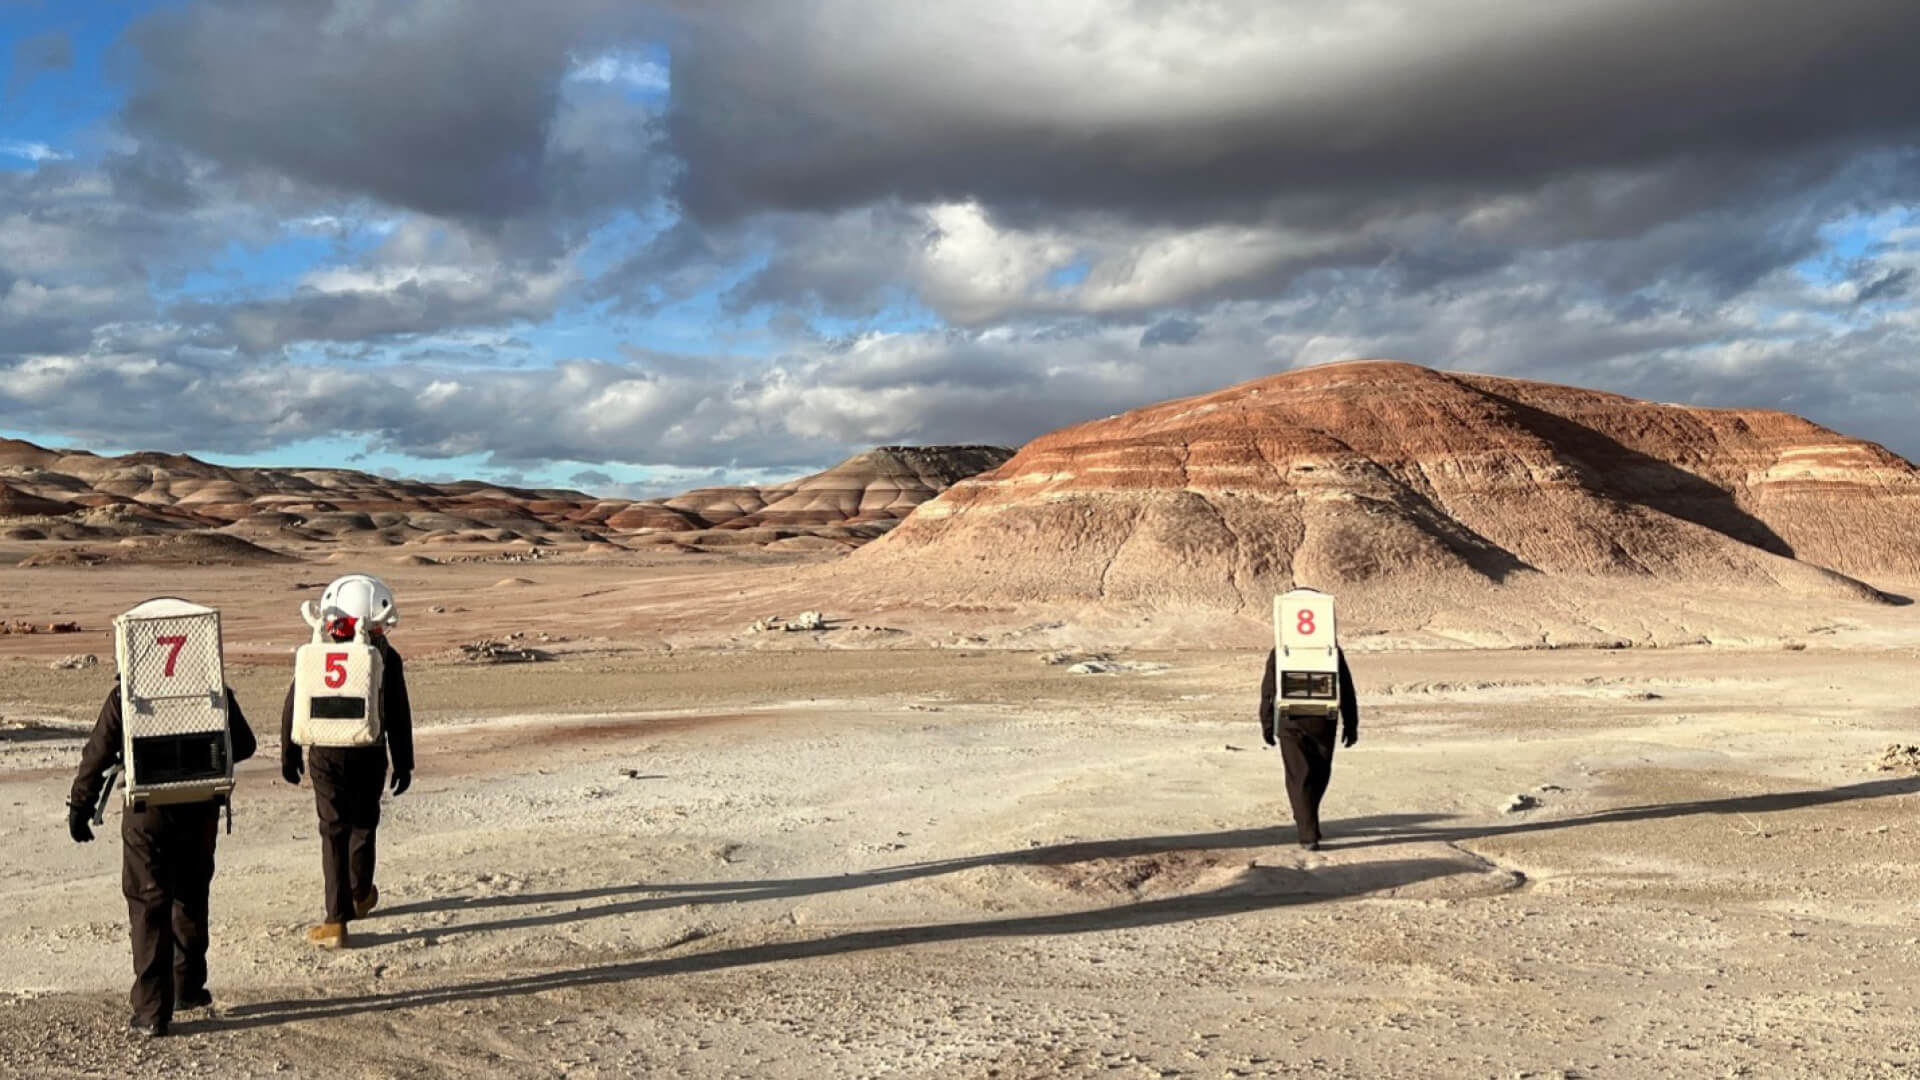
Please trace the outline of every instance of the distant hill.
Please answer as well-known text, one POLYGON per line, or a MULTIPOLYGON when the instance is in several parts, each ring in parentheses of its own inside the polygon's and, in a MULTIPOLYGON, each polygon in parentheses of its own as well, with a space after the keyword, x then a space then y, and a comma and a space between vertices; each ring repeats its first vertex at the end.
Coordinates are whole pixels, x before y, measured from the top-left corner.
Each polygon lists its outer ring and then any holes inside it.
MULTIPOLYGON (((1341 593, 1356 624, 1399 632, 1456 630, 1464 640, 1680 640, 1730 625, 1728 617, 1687 619, 1687 603, 1700 589, 1803 599, 1780 605, 1780 620, 1818 622, 1821 603, 1896 603, 1882 588, 1920 581, 1920 469, 1884 449, 1780 412, 1691 408, 1530 381, 1447 373, 1395 362, 1367 361, 1308 368, 1059 430, 1030 442, 1000 468, 958 483, 829 574, 862 600, 1039 604, 1263 617, 1272 595, 1299 583, 1341 593)), ((1750 634, 1776 615, 1731 618, 1750 634)))
POLYGON ((346 469, 222 467, 187 456, 146 452, 115 456, 47 449, 21 440, 0 439, 0 534, 12 539, 77 541, 215 530, 259 543, 363 545, 513 540, 595 542, 676 533, 679 546, 765 544, 810 537, 848 548, 870 539, 954 481, 1005 461, 1012 451, 989 447, 886 447, 861 454, 824 472, 770 488, 705 489, 659 502, 602 498, 569 489, 528 489, 477 482, 433 483, 394 479, 346 469))

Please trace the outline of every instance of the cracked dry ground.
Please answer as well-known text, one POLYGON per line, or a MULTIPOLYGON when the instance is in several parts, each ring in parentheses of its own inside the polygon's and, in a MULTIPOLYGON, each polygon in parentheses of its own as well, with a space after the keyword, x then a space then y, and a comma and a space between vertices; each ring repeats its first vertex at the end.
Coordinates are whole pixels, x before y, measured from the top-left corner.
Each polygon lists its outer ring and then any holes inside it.
MULTIPOLYGON (((1886 744, 1911 740, 1913 653, 1629 651, 1354 655, 1365 713, 1361 745, 1339 757, 1329 804, 1330 848, 1310 855, 1294 847, 1275 755, 1260 750, 1252 719, 1259 653, 1161 653, 1158 676, 1078 677, 1026 654, 689 652, 497 669, 418 668, 415 698, 426 703, 415 791, 387 806, 380 911, 344 954, 309 952, 300 936, 319 899, 311 797, 273 779, 271 740, 245 768, 234 835, 221 837, 213 962, 217 1010, 150 1044, 121 1033, 126 960, 116 835, 83 849, 65 841, 58 807, 99 678, 8 661, 0 794, 6 801, 0 1072, 11 1075, 814 1076, 1908 1076, 1920 1071, 1914 906, 1920 776, 1874 766, 1886 744), (1516 793, 1540 802, 1524 814, 1498 811, 1516 793), (565 716, 527 707, 541 699, 568 703, 565 716)), ((235 679, 244 702, 275 700, 278 672, 252 668, 235 679)))

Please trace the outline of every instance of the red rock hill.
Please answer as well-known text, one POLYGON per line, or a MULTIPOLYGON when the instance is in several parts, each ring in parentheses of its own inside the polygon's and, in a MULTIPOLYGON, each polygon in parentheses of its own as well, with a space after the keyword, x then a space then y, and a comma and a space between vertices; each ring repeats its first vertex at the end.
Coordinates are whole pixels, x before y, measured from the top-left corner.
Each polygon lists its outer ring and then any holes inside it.
POLYGON ((1551 578, 1630 582, 1638 586, 1786 589, 1797 594, 1878 602, 1876 583, 1920 582, 1920 469, 1884 449, 1780 412, 1685 408, 1544 383, 1441 372, 1402 363, 1365 361, 1302 369, 1064 429, 1033 440, 1000 468, 957 484, 851 559, 844 574, 886 582, 899 596, 1007 601, 1068 601, 1257 614, 1275 592, 1302 583, 1360 596, 1375 609, 1431 620, 1437 604, 1492 604, 1487 588, 1551 578))

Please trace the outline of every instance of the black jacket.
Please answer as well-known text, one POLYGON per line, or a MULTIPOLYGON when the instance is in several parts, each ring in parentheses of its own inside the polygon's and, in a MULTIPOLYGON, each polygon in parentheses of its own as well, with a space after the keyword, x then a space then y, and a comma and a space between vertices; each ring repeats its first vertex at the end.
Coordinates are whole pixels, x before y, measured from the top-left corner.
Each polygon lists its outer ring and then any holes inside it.
MULTIPOLYGON (((1335 648, 1338 663, 1339 705, 1343 736, 1349 733, 1357 735, 1358 722, 1356 694, 1343 650, 1335 648)), ((1260 697, 1259 716, 1263 736, 1271 736, 1275 719, 1274 714, 1277 692, 1277 650, 1270 650, 1266 659, 1260 697)))
MULTIPOLYGON (((102 706, 94 727, 84 747, 81 763, 70 792, 68 806, 92 808, 98 800, 107 770, 122 759, 124 743, 124 724, 119 679, 115 683, 102 706)), ((227 694, 228 725, 234 762, 247 761, 257 750, 257 740, 229 687, 227 694)))
MULTIPOLYGON (((401 656, 384 637, 375 637, 376 646, 382 653, 382 677, 380 715, 383 738, 393 770, 397 773, 411 773, 414 767, 414 758, 410 704, 401 656)), ((295 685, 290 682, 284 702, 281 723, 281 752, 283 766, 300 761, 301 747, 292 739, 295 699, 295 685)))

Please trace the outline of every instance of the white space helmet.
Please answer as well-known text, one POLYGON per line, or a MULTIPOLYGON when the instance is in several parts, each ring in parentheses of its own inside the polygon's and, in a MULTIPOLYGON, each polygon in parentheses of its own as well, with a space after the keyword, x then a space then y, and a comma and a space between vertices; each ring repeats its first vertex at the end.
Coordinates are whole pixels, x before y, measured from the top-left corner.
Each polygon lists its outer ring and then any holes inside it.
POLYGON ((398 624, 398 612, 394 597, 390 589, 380 580, 365 574, 349 574, 336 579, 327 586, 322 595, 320 608, 323 618, 342 615, 364 624, 369 632, 383 632, 398 624))

